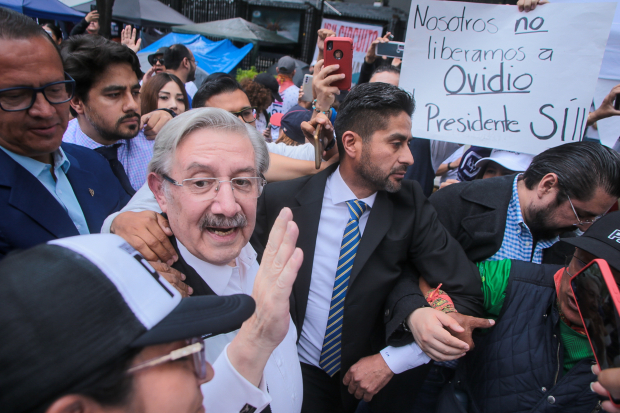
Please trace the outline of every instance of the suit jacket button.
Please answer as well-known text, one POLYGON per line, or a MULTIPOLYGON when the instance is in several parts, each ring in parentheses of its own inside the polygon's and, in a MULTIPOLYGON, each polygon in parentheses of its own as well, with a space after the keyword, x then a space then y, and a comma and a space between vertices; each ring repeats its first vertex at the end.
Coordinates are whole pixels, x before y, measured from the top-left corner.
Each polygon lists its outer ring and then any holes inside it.
POLYGON ((548 403, 550 404, 554 404, 555 402, 555 398, 553 396, 549 396, 547 399, 548 403))
POLYGON ((390 311, 389 309, 386 309, 384 315, 385 313, 385 317, 389 317, 390 311))

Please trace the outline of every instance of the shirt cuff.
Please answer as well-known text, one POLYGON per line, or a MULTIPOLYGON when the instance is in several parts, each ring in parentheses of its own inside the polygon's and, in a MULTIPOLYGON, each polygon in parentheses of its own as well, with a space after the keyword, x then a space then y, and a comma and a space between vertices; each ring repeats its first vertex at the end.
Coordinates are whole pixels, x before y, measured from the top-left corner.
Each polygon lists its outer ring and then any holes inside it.
POLYGON ((380 352, 384 360, 390 369, 395 375, 430 362, 430 357, 424 353, 416 343, 412 343, 401 347, 396 347, 388 346, 380 352))
POLYGON ((213 364, 213 368, 215 373, 214 378, 200 387, 204 398, 203 404, 207 412, 230 412, 253 411, 261 411, 271 402, 271 398, 267 391, 265 380, 263 378, 257 388, 240 374, 236 370, 228 358, 227 354, 228 344, 213 364), (256 410, 248 409, 248 405, 256 410))

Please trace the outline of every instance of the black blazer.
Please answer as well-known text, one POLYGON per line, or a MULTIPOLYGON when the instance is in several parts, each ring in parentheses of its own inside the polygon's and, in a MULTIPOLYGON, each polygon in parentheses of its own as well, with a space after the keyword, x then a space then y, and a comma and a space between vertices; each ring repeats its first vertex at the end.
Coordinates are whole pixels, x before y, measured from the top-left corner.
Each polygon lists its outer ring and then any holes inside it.
MULTIPOLYGON (((512 196, 512 191, 515 174, 506 176, 454 184, 435 192, 429 199, 436 210, 440 221, 447 230, 462 246, 469 259, 475 262, 483 261, 495 254, 501 247, 506 226, 508 206, 512 196)), ((565 254, 571 254, 574 249, 566 244, 559 242, 543 251, 543 263, 564 265, 565 254)), ((566 234, 561 237, 575 236, 572 234, 566 234)))
MULTIPOLYGON (((39 180, 4 152, 0 150, 0 230, 0 259, 13 249, 25 249, 54 239, 79 235, 77 228, 65 210, 43 185, 39 180)), ((69 143, 62 143, 62 148, 71 164, 67 176, 84 214, 90 233, 99 233, 104 220, 111 214, 120 210, 130 199, 112 172, 107 160, 93 150, 69 143)))
MULTIPOLYGON (((342 337, 341 376, 361 358, 379 352, 386 344, 386 331, 390 335, 413 310, 426 304, 417 287, 417 282, 408 284, 411 290, 400 294, 391 304, 385 301, 401 276, 412 278, 417 273, 423 274, 430 283, 443 282, 446 290, 451 292, 461 312, 480 315, 482 297, 480 277, 476 267, 467 259, 462 249, 440 224, 435 211, 424 196, 418 182, 403 180, 402 189, 396 193, 378 192, 357 252, 345 301, 342 337)), ((291 315, 300 335, 306 312, 317 235, 326 181, 338 165, 333 165, 317 175, 281 182, 268 184, 258 202, 257 221, 251 243, 261 257, 271 228, 282 208, 289 207, 299 228, 298 246, 304 252, 304 260, 294 285, 291 300, 291 315)))

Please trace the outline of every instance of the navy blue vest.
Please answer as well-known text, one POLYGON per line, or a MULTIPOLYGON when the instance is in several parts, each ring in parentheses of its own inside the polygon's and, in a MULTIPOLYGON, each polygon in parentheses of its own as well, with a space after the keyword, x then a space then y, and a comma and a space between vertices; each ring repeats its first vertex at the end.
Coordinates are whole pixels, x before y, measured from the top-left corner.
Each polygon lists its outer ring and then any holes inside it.
MULTIPOLYGON (((488 331, 474 334, 475 348, 461 360, 454 379, 448 388, 464 390, 467 395, 468 411, 477 413, 566 412, 588 413, 599 409, 597 396, 591 391, 589 384, 597 378, 591 371, 592 359, 582 359, 567 374, 563 374, 563 345, 561 341, 559 326, 560 319, 556 304, 557 298, 553 276, 561 267, 553 265, 541 265, 513 260, 504 304, 494 327, 488 331)), ((443 411, 464 411, 454 404, 451 409, 445 406, 443 411)), ((455 397, 445 397, 455 401, 455 397)))

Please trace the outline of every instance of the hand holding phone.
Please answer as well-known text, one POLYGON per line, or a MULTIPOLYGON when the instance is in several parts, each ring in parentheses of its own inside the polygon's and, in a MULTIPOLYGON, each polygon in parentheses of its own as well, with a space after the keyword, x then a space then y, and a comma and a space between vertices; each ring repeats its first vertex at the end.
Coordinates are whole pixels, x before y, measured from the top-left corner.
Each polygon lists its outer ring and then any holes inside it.
POLYGON ((381 56, 396 58, 402 59, 404 51, 405 43, 401 42, 395 42, 389 41, 391 42, 384 42, 376 44, 376 55, 381 56))
POLYGON ((301 100, 307 102, 312 102, 313 100, 313 94, 312 87, 313 75, 307 74, 305 74, 304 77, 302 85, 303 96, 302 96, 301 100))
POLYGON ((333 73, 336 74, 344 74, 345 78, 331 84, 341 90, 348 90, 351 88, 352 76, 353 42, 351 38, 345 37, 329 37, 325 39, 324 61, 324 65, 327 66, 338 64, 339 66, 338 70, 333 73))

